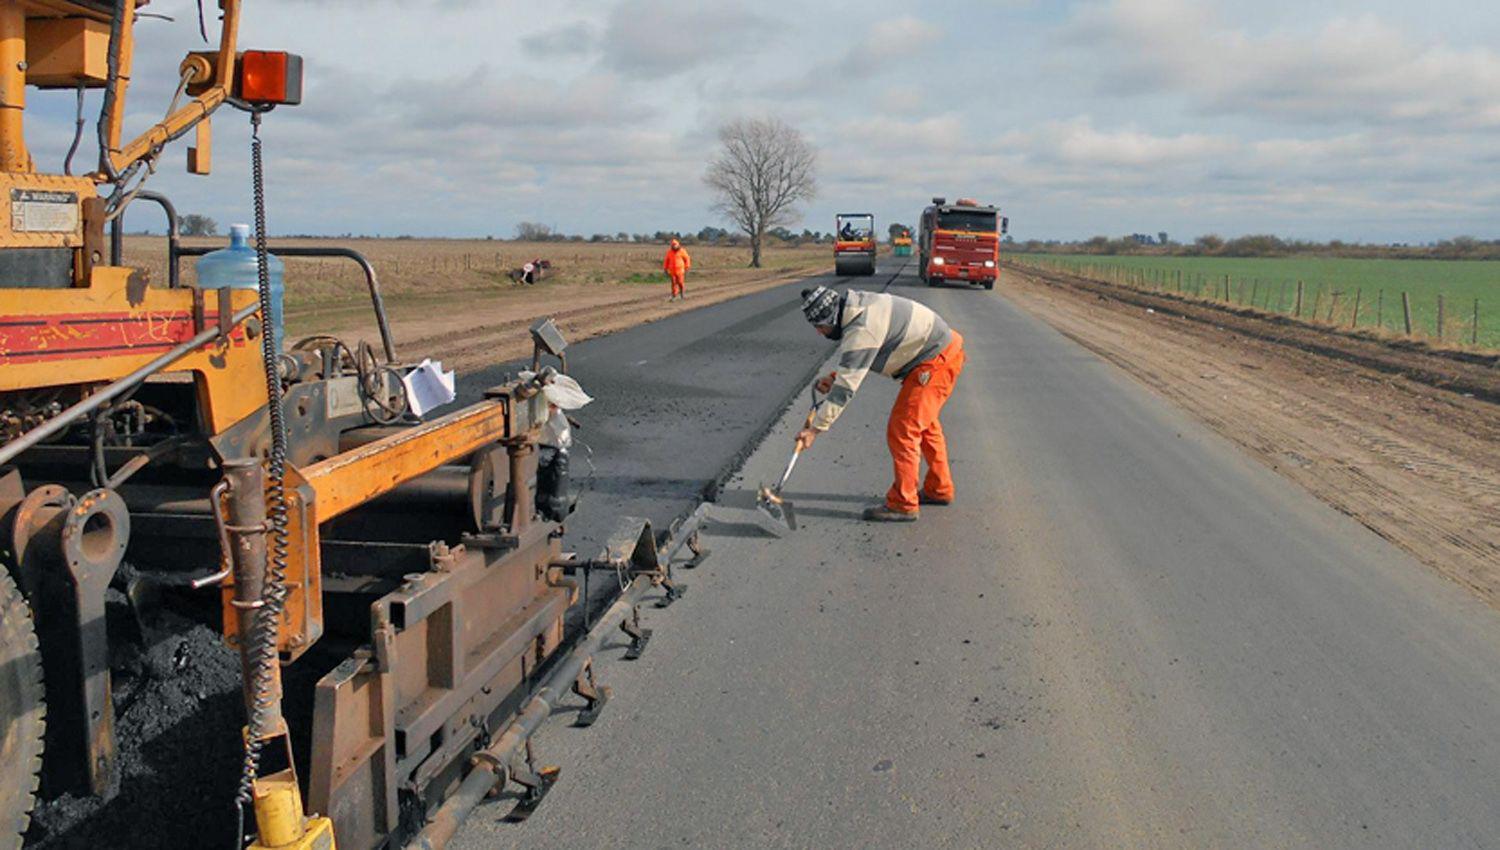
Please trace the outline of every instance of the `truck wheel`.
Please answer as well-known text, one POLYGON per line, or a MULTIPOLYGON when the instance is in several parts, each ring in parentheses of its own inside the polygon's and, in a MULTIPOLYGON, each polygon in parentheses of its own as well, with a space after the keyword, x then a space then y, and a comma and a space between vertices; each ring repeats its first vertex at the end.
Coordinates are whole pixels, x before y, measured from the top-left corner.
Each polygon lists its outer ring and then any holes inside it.
POLYGON ((42 762, 45 708, 41 658, 28 604, 17 589, 8 571, 0 566, 0 765, 5 765, 5 775, 0 780, 0 850, 19 850, 29 822, 42 762))
POLYGON ((985 290, 993 290, 995 284, 993 280, 986 280, 983 285, 985 290))

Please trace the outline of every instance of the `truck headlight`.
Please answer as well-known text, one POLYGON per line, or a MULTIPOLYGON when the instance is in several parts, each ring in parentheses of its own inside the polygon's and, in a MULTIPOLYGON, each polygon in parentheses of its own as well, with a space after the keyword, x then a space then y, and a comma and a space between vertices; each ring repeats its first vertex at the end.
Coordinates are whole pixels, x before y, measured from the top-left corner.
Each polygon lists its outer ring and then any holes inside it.
POLYGON ((945 261, 943 257, 934 257, 932 261, 933 265, 940 266, 944 265, 945 261))
POLYGON ((992 260, 984 260, 984 268, 994 268, 996 263, 992 260))

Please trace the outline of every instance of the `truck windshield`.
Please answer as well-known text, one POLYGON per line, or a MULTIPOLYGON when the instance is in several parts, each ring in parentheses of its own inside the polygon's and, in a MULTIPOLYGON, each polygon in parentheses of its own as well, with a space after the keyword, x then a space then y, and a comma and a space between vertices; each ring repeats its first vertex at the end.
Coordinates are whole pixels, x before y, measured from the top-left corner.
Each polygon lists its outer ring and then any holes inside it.
POLYGON ((984 233, 994 233, 998 231, 996 213, 987 211, 947 210, 938 212, 937 229, 984 233))
POLYGON ((873 234, 873 216, 841 216, 837 218, 838 238, 844 241, 854 241, 870 239, 873 234))

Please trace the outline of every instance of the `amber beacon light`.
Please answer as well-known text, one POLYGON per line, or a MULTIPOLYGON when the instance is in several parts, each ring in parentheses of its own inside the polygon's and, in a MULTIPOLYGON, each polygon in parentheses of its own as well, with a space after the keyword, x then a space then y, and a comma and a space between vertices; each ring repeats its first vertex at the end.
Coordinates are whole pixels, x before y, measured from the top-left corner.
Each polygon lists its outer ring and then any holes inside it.
POLYGON ((240 100, 257 105, 298 105, 302 98, 302 57, 292 53, 276 51, 245 51, 240 58, 236 95, 240 100))

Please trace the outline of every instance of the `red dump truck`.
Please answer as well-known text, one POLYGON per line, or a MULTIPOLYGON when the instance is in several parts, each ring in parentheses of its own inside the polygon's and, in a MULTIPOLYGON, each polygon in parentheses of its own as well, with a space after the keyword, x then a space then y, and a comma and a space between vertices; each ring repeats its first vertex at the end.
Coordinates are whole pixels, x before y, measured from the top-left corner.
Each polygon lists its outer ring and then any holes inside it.
POLYGON ((1002 235, 1008 231, 1008 219, 1000 215, 997 207, 981 205, 973 199, 963 198, 949 205, 945 198, 937 197, 922 213, 919 228, 919 272, 928 284, 934 286, 945 281, 956 281, 981 285, 986 289, 992 289, 998 277, 999 248, 1002 235))

